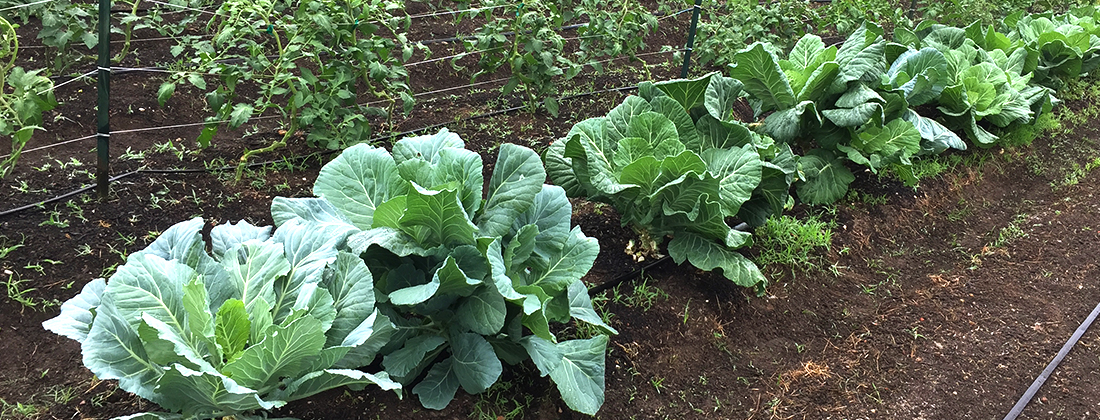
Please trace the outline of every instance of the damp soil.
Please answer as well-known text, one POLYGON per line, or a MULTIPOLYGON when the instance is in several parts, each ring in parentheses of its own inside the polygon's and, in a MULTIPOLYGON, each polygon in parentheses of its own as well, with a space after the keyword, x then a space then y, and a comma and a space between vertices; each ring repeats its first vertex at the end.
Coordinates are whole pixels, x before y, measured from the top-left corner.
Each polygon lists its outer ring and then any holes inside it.
MULTIPOLYGON (((1028 147, 957 152, 956 166, 913 189, 861 171, 848 200, 826 208, 797 206, 791 214, 814 215, 832 223, 832 246, 815 254, 813 270, 763 267, 773 281, 763 296, 733 285, 719 275, 665 262, 595 298, 620 334, 612 337, 607 356, 606 400, 598 419, 1001 419, 1100 299, 1100 173, 1073 169, 1099 155, 1100 123, 1095 119, 1040 137, 1028 147)), ((1 418, 63 419, 112 417, 158 408, 118 389, 113 381, 99 381, 82 365, 79 344, 41 329, 41 322, 58 314, 58 303, 75 295, 86 282, 106 274, 172 224, 200 215, 213 224, 242 220, 270 225, 269 204, 274 196, 307 196, 321 166, 331 157, 299 142, 257 159, 275 162, 251 169, 241 182, 233 182, 231 171, 132 174, 115 182, 106 201, 88 193, 0 217, 0 250, 17 246, 0 261, 0 282, 0 381, 1 418)), ((304 419, 570 419, 587 417, 569 411, 548 379, 528 364, 506 368, 500 383, 483 396, 460 393, 445 411, 425 410, 412 395, 404 398, 374 389, 357 392, 335 390, 292 403, 273 414, 304 419)), ((520 99, 499 96, 498 86, 422 97, 415 111, 387 128, 402 131, 444 122, 485 158, 487 174, 501 142, 514 142, 540 150, 580 120, 605 114, 630 92, 606 92, 564 101, 559 117, 521 111, 468 120, 463 118, 514 106, 520 99)), ((279 119, 269 119, 237 131, 223 130, 206 150, 193 146, 199 125, 112 135, 112 174, 142 169, 205 169, 234 163, 244 149, 260 147, 280 137, 279 119)), ((24 154, 14 174, 0 182, 0 212, 70 192, 84 185, 95 172, 94 139, 24 154)), ((1089 330, 1024 412, 1023 419, 1100 418, 1100 327, 1089 330)), ((131 73, 116 76, 112 88, 112 128, 122 130, 200 122, 206 116, 201 94, 182 88, 164 108, 156 103, 157 74, 131 73)), ((607 205, 575 200, 573 221, 601 243, 600 256, 584 281, 593 286, 616 280, 653 260, 637 261, 623 251, 636 236, 607 205)), ((47 131, 35 136, 28 149, 94 133, 95 86, 73 82, 56 92, 63 105, 47 116, 47 131)), ((602 73, 587 72, 561 86, 576 92, 598 91, 678 76, 679 64, 657 54, 640 63, 623 60, 602 73)), ((411 76, 417 93, 452 87, 470 80, 444 63, 413 68, 411 76)), ((683 43, 689 15, 666 20, 648 42, 650 51, 683 43)), ((416 32, 431 38, 459 35, 461 30, 440 19, 416 32)), ((1090 108, 1096 97, 1067 102, 1056 114, 1090 108)), ((137 53, 148 62, 170 46, 146 46, 137 53)))

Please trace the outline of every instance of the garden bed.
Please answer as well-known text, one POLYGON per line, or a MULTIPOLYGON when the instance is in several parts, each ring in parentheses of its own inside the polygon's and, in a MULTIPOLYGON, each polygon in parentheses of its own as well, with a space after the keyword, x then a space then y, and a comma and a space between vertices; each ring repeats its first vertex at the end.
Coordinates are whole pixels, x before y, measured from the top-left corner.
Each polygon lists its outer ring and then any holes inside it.
MULTIPOLYGON (((914 189, 862 172, 847 200, 829 208, 796 206, 795 215, 813 215, 831 224, 832 247, 814 254, 809 271, 764 266, 772 283, 763 297, 732 284, 717 272, 702 272, 688 265, 662 264, 596 298, 618 332, 608 347, 606 401, 598 416, 605 419, 726 418, 1001 418, 1100 299, 1100 271, 1093 250, 1100 246, 1100 175, 1089 166, 1099 155, 1095 84, 1079 84, 1075 98, 1054 111, 1061 126, 1025 148, 961 151, 935 160, 950 168, 914 189)), ((136 174, 114 182, 109 200, 99 201, 90 193, 0 218, 0 266, 12 272, 0 310, 3 418, 104 418, 157 409, 108 381, 98 381, 82 366, 79 345, 40 328, 88 281, 105 275, 171 225, 200 215, 217 225, 242 220, 269 226, 271 197, 307 197, 321 165, 329 159, 299 142, 261 158, 278 162, 250 169, 242 182, 232 183, 232 172, 136 174)), ((480 396, 461 393, 445 411, 425 410, 409 392, 403 400, 375 388, 356 393, 339 389, 287 405, 274 414, 309 419, 531 418, 535 419, 584 418, 565 407, 553 385, 529 363, 505 370, 499 384, 480 396)), ((563 101, 560 117, 517 111, 472 120, 467 117, 516 106, 493 87, 422 99, 410 116, 390 128, 398 132, 445 122, 487 161, 486 175, 501 142, 518 143, 540 151, 584 118, 604 115, 630 92, 604 92, 563 101)), ((232 164, 242 151, 278 139, 280 124, 273 118, 239 131, 223 130, 207 150, 192 146, 202 126, 112 134, 113 173, 142 169, 198 169, 232 164)), ((88 182, 94 166, 93 140, 26 154, 0 190, 0 211, 56 196, 88 182)), ((1093 418, 1099 413, 1100 332, 1089 330, 1024 413, 1026 418, 1093 418)), ((137 73, 113 78, 112 127, 117 130, 199 122, 205 117, 202 98, 181 88, 164 108, 157 105, 158 74, 137 73)), ((611 281, 642 266, 623 251, 634 236, 609 206, 576 200, 574 222, 601 243, 600 257, 584 280, 591 286, 611 281)), ((77 82, 58 89, 61 106, 47 115, 48 130, 27 147, 93 134, 94 87, 77 82)), ((647 57, 648 71, 625 60, 602 74, 583 74, 562 87, 567 94, 600 91, 678 76, 678 64, 658 55, 647 57)), ((461 85, 467 78, 443 62, 413 70, 414 90, 424 92, 461 85)), ((664 23, 649 49, 682 44, 688 15, 664 23)), ((162 57, 155 49, 138 57, 162 57)))

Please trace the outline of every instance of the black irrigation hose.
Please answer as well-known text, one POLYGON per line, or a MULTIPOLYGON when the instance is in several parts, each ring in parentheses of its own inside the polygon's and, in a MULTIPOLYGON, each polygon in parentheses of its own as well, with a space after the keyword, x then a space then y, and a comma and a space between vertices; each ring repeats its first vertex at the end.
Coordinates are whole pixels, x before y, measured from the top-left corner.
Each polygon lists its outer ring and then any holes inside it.
POLYGON ((1077 329, 1071 337, 1063 346, 1059 352, 1025 392, 1004 418, 1004 420, 1015 420, 1022 412, 1037 392, 1057 367, 1064 358, 1088 329, 1100 313, 1100 304, 1098 304, 1086 319, 1077 329))
MULTIPOLYGON (((397 133, 391 133, 374 137, 368 140, 369 143, 400 137, 453 124, 510 113, 525 108, 526 104, 501 110, 493 111, 468 117, 454 121, 446 122, 397 133)), ((216 168, 188 169, 140 169, 132 171, 110 178, 109 183, 137 174, 185 174, 208 173, 235 170, 237 166, 225 166, 216 168)), ((64 194, 35 203, 0 212, 0 218, 62 200, 94 189, 96 185, 89 185, 64 194)), ((311 153, 307 155, 248 164, 246 168, 252 168, 279 163, 289 160, 304 160, 314 157, 325 156, 340 151, 337 149, 311 153)), ((582 93, 562 97, 558 100, 574 99, 609 92, 619 92, 637 89, 636 85, 582 93)))
MULTIPOLYGON (((589 289, 589 296, 594 296, 605 291, 613 288, 625 282, 638 277, 647 270, 652 269, 670 260, 670 256, 666 255, 651 263, 610 280, 597 285, 589 289)), ((749 228, 747 223, 741 223, 732 228, 741 231, 745 231, 749 228)))

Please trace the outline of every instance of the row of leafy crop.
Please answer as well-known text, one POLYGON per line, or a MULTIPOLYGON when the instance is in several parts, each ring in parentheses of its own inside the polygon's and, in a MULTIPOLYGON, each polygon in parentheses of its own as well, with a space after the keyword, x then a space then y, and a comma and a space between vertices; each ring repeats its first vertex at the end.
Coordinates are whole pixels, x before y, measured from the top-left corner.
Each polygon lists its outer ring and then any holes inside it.
POLYGON ((400 393, 408 386, 426 408, 443 409, 460 387, 470 393, 482 393, 498 380, 504 366, 530 360, 556 383, 565 402, 575 410, 593 415, 603 403, 606 336, 558 340, 550 325, 577 319, 614 334, 594 310, 581 278, 591 267, 600 249, 596 241, 570 225, 571 207, 562 188, 544 184, 546 174, 536 152, 510 143, 501 146, 489 183, 483 182, 481 156, 466 149, 458 136, 443 129, 439 134, 403 139, 395 144, 392 152, 361 144, 348 149, 322 169, 313 188, 317 198, 275 198, 271 211, 277 227, 257 227, 244 222, 212 227, 209 244, 202 239, 203 220, 198 218, 172 226, 144 250, 131 254, 107 283, 101 279, 88 283, 79 295, 63 305, 61 315, 43 324, 47 329, 81 342, 85 365, 100 379, 118 379, 121 388, 157 403, 173 413, 145 413, 124 418, 158 419, 261 418, 254 410, 270 410, 322 391, 346 385, 357 390, 371 384, 400 393), (359 369, 379 362, 384 371, 369 373, 359 369))
MULTIPOLYGON (((415 103, 406 68, 416 49, 431 53, 425 46, 406 37, 413 20, 401 0, 371 2, 358 0, 228 0, 215 4, 201 0, 170 3, 185 10, 169 15, 170 6, 162 6, 139 13, 137 0, 114 31, 125 34, 124 50, 114 57, 117 63, 129 51, 131 34, 138 29, 149 29, 178 41, 171 51, 176 63, 159 63, 174 71, 156 92, 162 107, 182 82, 204 92, 210 116, 197 142, 207 147, 223 122, 236 129, 255 115, 274 110, 287 119, 286 137, 260 149, 244 152, 241 169, 250 156, 282 146, 300 129, 306 130, 309 144, 330 149, 343 148, 371 137, 373 120, 411 111, 415 103), (199 18, 210 15, 203 35, 189 29, 199 18)), ((593 0, 511 2, 507 0, 487 0, 451 14, 457 20, 479 19, 482 23, 462 44, 467 54, 478 57, 474 78, 506 68, 512 76, 503 89, 506 95, 521 86, 532 109, 540 106, 557 114, 557 79, 575 77, 586 65, 599 69, 605 57, 632 56, 644 46, 645 36, 657 26, 657 19, 635 0, 622 0, 612 10, 593 0), (576 54, 567 54, 562 26, 578 24, 576 54)), ((38 37, 54 58, 54 69, 61 71, 80 58, 98 43, 94 28, 93 5, 59 0, 13 9, 24 22, 37 17, 42 24, 38 37)))
POLYGON ((914 31, 896 27, 892 41, 886 41, 881 27, 864 23, 839 46, 828 46, 816 35, 804 35, 783 60, 760 42, 736 54, 726 76, 714 72, 698 79, 640 85, 638 96, 631 96, 605 116, 577 123, 566 137, 552 144, 545 155, 549 174, 570 194, 610 203, 622 214, 622 224, 632 226, 650 252, 668 237, 667 253, 678 263, 686 261, 703 270, 721 269, 727 278, 745 287, 761 287, 767 282, 754 263, 735 250, 752 244, 751 234, 730 228, 729 220, 739 220, 756 227, 793 204, 792 187, 801 203, 828 204, 843 198, 855 178, 850 167, 858 164, 875 173, 890 171, 911 186, 919 181, 911 168, 914 159, 951 149, 967 149, 967 142, 986 148, 1000 143, 993 132, 1033 123, 1057 102, 1052 89, 1062 77, 1078 77, 1100 65, 1100 12, 1089 6, 1061 16, 1013 14, 1005 23, 1015 29, 1005 34, 977 23, 962 28, 931 24, 914 31), (750 122, 737 119, 737 106, 752 108, 750 122))
POLYGON ((85 365, 101 379, 118 379, 122 388, 159 404, 173 413, 144 413, 124 418, 161 419, 221 417, 254 418, 287 402, 340 386, 361 389, 370 384, 400 392, 409 386, 426 408, 445 408, 460 387, 471 394, 485 391, 498 379, 504 366, 531 360, 542 374, 551 377, 569 408, 593 415, 603 403, 606 333, 615 333, 594 310, 581 277, 591 268, 599 249, 596 241, 570 225, 571 207, 566 195, 582 195, 614 204, 627 223, 654 244, 671 235, 667 250, 674 260, 708 270, 718 268, 738 285, 762 287, 766 281, 756 266, 736 250, 752 243, 752 236, 727 224, 736 218, 757 226, 792 205, 791 187, 803 202, 827 202, 844 195, 853 163, 903 173, 911 158, 966 145, 949 127, 957 125, 975 145, 995 144, 996 139, 979 124, 1025 125, 1054 103, 1049 88, 1033 84, 1023 69, 1046 67, 1048 76, 1092 68, 1090 55, 1079 63, 1042 52, 1047 40, 1089 25, 1097 12, 1082 9, 1069 16, 1019 17, 1020 27, 1045 28, 1035 39, 983 29, 934 26, 919 32, 895 32, 896 42, 886 42, 877 27, 865 24, 839 48, 825 46, 814 36, 804 37, 784 61, 757 45, 743 51, 729 75, 711 74, 698 79, 646 84, 605 116, 581 121, 541 159, 534 151, 510 144, 501 146, 488 184, 481 177, 483 161, 450 132, 402 139, 390 151, 361 144, 348 149, 322 169, 314 186, 315 198, 276 198, 271 205, 276 229, 242 223, 212 227, 206 243, 201 218, 174 225, 143 251, 132 254, 109 280, 92 280, 44 327, 81 342, 85 365), (556 337, 552 324, 575 321, 592 324, 602 333, 590 338, 556 337), (944 123, 921 116, 913 103, 937 104, 944 123), (733 109, 751 106, 758 121, 739 121, 733 109), (363 366, 380 366, 383 370, 368 374, 363 366), (544 185, 548 173, 560 186, 544 185))
POLYGON ((954 26, 964 26, 979 21, 986 25, 999 23, 1007 16, 1018 11, 1027 10, 1033 13, 1048 11, 1063 13, 1073 8, 1092 4, 1086 0, 947 0, 943 1, 853 0, 832 0, 824 4, 801 0, 778 0, 765 2, 708 0, 702 3, 702 13, 696 43, 697 58, 702 65, 712 63, 723 65, 732 63, 737 52, 753 42, 764 42, 777 53, 791 49, 796 41, 808 32, 822 36, 850 34, 864 21, 876 22, 889 31, 895 28, 913 28, 917 22, 925 21, 954 26))

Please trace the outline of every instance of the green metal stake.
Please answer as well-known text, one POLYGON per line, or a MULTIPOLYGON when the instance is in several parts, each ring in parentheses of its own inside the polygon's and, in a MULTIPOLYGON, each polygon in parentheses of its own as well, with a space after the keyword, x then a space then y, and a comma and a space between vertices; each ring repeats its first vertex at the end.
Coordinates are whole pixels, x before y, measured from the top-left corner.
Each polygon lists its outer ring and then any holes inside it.
POLYGON ((110 136, 109 119, 110 54, 110 16, 111 0, 99 0, 98 46, 97 125, 97 164, 96 179, 97 183, 96 190, 100 199, 105 200, 109 192, 109 140, 110 136))
POLYGON ((696 0, 693 7, 692 20, 689 31, 688 39, 685 51, 684 60, 681 72, 681 78, 687 78, 689 69, 691 54, 693 49, 693 45, 696 33, 701 7, 702 0, 696 0))

